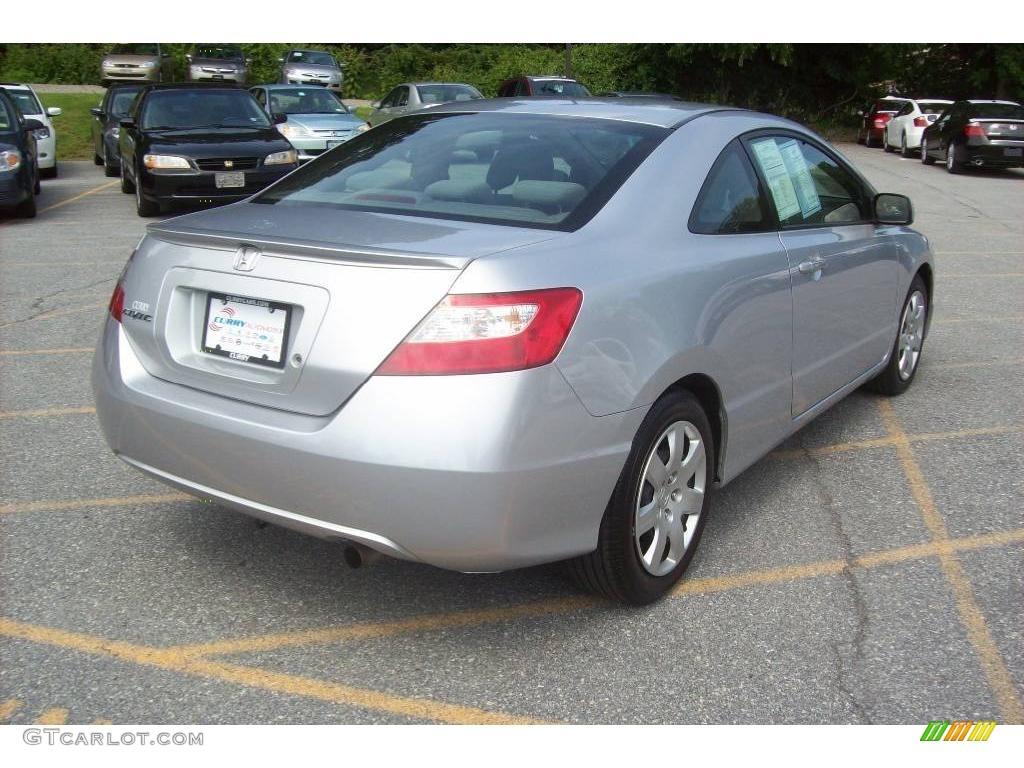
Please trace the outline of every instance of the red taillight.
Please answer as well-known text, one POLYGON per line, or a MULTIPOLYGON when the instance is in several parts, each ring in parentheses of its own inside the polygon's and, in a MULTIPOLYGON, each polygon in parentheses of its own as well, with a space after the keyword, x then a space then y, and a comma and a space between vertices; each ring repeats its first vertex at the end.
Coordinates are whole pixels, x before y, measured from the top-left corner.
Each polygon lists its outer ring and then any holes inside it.
POLYGON ((974 123, 968 123, 964 129, 964 135, 967 137, 978 137, 983 138, 987 136, 987 135, 984 129, 980 124, 974 123))
POLYGON ((512 293, 456 294, 447 296, 392 353, 377 371, 377 375, 450 375, 503 372, 527 369, 551 363, 560 351, 575 320, 582 302, 582 292, 575 288, 556 288, 512 293))
POLYGON ((121 323, 124 306, 125 291, 120 280, 115 287, 110 300, 108 309, 111 317, 121 323))
POLYGON ((919 116, 914 119, 913 123, 915 127, 927 127, 929 123, 928 122, 927 118, 923 116, 919 116))
POLYGON ((876 128, 884 128, 889 120, 891 119, 891 115, 885 113, 881 113, 874 116, 874 124, 876 128))

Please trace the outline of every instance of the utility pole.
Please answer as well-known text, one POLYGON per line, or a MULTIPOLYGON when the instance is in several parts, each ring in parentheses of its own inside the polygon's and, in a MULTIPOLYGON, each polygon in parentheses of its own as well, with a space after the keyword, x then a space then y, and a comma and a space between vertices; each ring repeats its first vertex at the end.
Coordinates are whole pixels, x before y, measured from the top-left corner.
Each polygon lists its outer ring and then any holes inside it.
POLYGON ((572 44, 567 43, 565 44, 564 59, 564 76, 568 78, 573 78, 572 67, 572 44))

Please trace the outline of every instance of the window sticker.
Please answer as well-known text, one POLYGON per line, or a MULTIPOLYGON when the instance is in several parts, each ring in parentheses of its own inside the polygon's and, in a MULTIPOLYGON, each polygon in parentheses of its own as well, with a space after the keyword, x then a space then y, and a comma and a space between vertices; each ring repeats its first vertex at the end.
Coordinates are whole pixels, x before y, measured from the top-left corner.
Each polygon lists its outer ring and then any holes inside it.
POLYGON ((766 178, 780 220, 784 221, 800 213, 801 207, 790 174, 777 144, 774 139, 766 139, 752 142, 752 147, 762 171, 766 178))
POLYGON ((821 210, 822 205, 805 158, 797 140, 791 139, 780 146, 779 151, 791 178, 802 215, 806 219, 821 210))

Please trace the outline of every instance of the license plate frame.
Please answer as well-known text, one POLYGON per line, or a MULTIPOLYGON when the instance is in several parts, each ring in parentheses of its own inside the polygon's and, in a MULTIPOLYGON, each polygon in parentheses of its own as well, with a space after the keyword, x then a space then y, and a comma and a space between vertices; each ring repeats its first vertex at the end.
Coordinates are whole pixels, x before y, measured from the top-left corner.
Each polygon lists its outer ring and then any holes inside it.
POLYGON ((215 172, 214 181, 216 188, 221 189, 245 188, 245 173, 242 171, 232 171, 230 172, 215 172))
POLYGON ((1004 148, 1004 157, 1010 157, 1019 158, 1024 157, 1024 148, 1004 148))
POLYGON ((344 140, 336 139, 326 140, 326 150, 330 150, 344 143, 344 140))
POLYGON ((262 299, 215 292, 208 292, 203 319, 203 332, 200 348, 203 353, 235 360, 239 362, 283 370, 287 361, 288 342, 294 309, 294 305, 262 299), (269 318, 260 315, 271 315, 282 310, 284 318, 283 327, 273 333, 263 333, 264 339, 258 333, 270 327, 265 321, 269 318), (228 331, 228 325, 214 322, 214 301, 221 302, 216 311, 231 307, 230 321, 241 320, 243 324, 232 323, 228 331), (245 326, 254 323, 255 330, 246 331, 245 326), (235 338, 232 348, 228 348, 228 338, 235 338), (271 357, 274 349, 279 346, 277 357, 271 357), (234 307, 245 307, 244 311, 240 312, 234 307), (260 346, 266 341, 266 352, 260 346), (246 317, 235 317, 241 313, 246 317))

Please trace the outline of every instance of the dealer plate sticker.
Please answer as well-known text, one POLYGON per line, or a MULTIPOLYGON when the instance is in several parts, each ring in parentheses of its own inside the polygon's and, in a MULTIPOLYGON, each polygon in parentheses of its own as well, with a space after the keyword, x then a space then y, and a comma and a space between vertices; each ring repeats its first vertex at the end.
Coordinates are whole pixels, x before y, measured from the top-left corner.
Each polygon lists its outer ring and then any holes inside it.
POLYGON ((262 299, 214 293, 208 294, 202 345, 203 352, 253 364, 282 368, 284 363, 292 306, 262 299))

